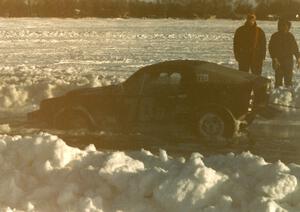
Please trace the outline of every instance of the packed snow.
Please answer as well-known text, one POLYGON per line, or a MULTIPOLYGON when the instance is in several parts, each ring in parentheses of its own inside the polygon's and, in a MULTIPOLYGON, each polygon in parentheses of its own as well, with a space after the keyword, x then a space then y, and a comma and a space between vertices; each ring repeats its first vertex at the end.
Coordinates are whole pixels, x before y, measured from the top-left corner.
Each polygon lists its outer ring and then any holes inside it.
POLYGON ((286 165, 279 161, 272 164, 265 161, 262 157, 255 156, 248 152, 238 155, 233 154, 213 156, 205 158, 200 153, 194 153, 188 158, 172 158, 162 149, 157 155, 143 149, 139 152, 98 152, 92 144, 82 150, 68 146, 56 136, 45 133, 41 133, 30 136, 8 136, 3 134, 0 138, 1 166, 0 187, 1 211, 145 211, 238 211, 299 211, 300 190, 298 184, 300 177, 300 166, 295 164, 286 165))
MULTIPOLYGON (((281 162, 268 163, 263 158, 247 152, 239 154, 230 153, 203 157, 200 153, 194 153, 187 157, 171 156, 164 150, 152 153, 146 150, 136 151, 117 151, 97 150, 93 144, 81 149, 69 146, 55 135, 44 133, 24 133, 23 129, 17 132, 8 122, 18 116, 25 116, 27 112, 37 109, 40 101, 46 98, 57 96, 75 88, 103 86, 122 82, 140 67, 157 62, 172 59, 196 59, 205 60, 236 68, 237 66, 232 53, 232 39, 234 31, 243 21, 207 20, 193 20, 83 19, 0 19, 0 158, 1 168, 0 185, 0 211, 206 211, 300 211, 299 192, 300 166, 295 164, 285 164, 281 162), (9 134, 20 134, 15 137, 9 134)), ((276 121, 257 120, 255 133, 262 129, 273 134, 282 130, 283 126, 276 128, 272 125, 290 120, 298 133, 300 113, 296 110, 300 105, 300 76, 295 68, 295 80, 294 87, 273 89, 270 102, 285 109, 285 113, 276 121)), ((276 30, 276 22, 258 22, 266 30, 267 38, 276 30)), ((265 62, 263 75, 275 81, 270 61, 269 57, 265 62)), ((300 26, 298 22, 292 27, 297 39, 300 35, 300 26)), ((273 137, 269 134, 267 138, 273 147, 273 137)), ((284 145, 294 143, 289 139, 284 145)), ((269 147, 264 151, 270 151, 269 147)), ((192 149, 197 152, 197 148, 192 149)))

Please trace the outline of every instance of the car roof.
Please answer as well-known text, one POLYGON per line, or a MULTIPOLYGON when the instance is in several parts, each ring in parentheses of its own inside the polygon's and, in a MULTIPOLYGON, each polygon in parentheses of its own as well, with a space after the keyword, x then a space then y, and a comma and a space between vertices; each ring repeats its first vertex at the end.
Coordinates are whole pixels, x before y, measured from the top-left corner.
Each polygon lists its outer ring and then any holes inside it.
POLYGON ((164 70, 183 71, 181 72, 190 71, 200 75, 208 75, 209 81, 227 83, 242 83, 252 81, 262 77, 245 72, 232 68, 217 64, 205 61, 197 60, 172 60, 168 61, 161 62, 143 67, 138 71, 143 72, 152 72, 154 73, 158 71, 164 70))
MULTIPOLYGON (((158 69, 166 68, 173 69, 180 69, 184 67, 186 68, 189 67, 195 67, 209 62, 197 60, 169 60, 171 61, 167 61, 161 62, 143 67, 141 70, 148 71, 154 71, 158 69)), ((186 69, 189 70, 191 69, 186 69)))

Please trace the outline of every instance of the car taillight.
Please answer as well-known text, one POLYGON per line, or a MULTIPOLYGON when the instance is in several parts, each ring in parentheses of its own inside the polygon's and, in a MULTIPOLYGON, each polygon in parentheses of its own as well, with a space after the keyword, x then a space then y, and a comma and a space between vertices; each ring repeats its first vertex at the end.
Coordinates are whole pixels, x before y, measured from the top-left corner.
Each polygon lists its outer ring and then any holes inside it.
POLYGON ((253 110, 254 100, 254 91, 252 88, 249 100, 248 108, 248 112, 251 112, 253 110))
POLYGON ((266 94, 271 94, 272 89, 271 82, 268 82, 266 85, 266 94))

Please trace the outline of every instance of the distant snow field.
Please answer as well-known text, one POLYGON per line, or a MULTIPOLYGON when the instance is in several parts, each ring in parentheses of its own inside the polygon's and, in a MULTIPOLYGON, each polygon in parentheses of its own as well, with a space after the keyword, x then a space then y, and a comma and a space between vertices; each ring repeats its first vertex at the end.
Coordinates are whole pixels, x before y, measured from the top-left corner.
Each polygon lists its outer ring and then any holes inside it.
MULTIPOLYGON (((297 164, 268 163, 262 158, 247 152, 240 154, 217 155, 204 158, 198 153, 194 153, 188 158, 171 158, 163 149, 156 155, 146 150, 135 152, 98 152, 92 144, 83 151, 69 146, 55 135, 44 133, 25 135, 21 131, 19 136, 9 136, 12 127, 6 123, 1 123, 0 128, 0 211, 206 211, 300 211, 300 193, 298 182, 300 178, 300 168, 297 164)), ((81 87, 94 87, 118 83, 123 81, 141 66, 171 59, 197 59, 210 61, 232 67, 237 67, 232 52, 232 39, 234 31, 241 21, 210 20, 191 20, 85 19, 80 20, 66 19, 0 19, 0 118, 7 120, 6 117, 22 116, 38 107, 40 101, 45 98, 61 95, 70 90, 81 87)), ((271 102, 277 104, 300 108, 300 76, 295 68, 295 86, 291 89, 272 90, 271 102)), ((266 31, 268 39, 276 29, 276 22, 258 22, 266 31)), ((274 79, 269 57, 265 63, 264 76, 274 79)), ((300 38, 300 25, 297 21, 292 28, 296 38, 300 38)), ((294 111, 291 116, 300 117, 299 113, 294 111)))

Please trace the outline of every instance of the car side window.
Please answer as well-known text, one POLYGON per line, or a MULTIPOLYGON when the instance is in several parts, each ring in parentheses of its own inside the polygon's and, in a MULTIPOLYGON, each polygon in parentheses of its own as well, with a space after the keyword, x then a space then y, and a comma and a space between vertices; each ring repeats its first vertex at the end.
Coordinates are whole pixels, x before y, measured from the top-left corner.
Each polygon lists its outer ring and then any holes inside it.
POLYGON ((170 84, 176 85, 180 85, 181 81, 182 81, 182 77, 181 73, 179 73, 175 72, 171 74, 170 77, 170 84))
POLYGON ((144 88, 144 92, 142 93, 151 94, 155 93, 164 94, 175 94, 180 87, 180 84, 182 79, 182 75, 180 72, 176 72, 167 71, 163 72, 160 72, 152 73, 147 77, 146 78, 144 88))

